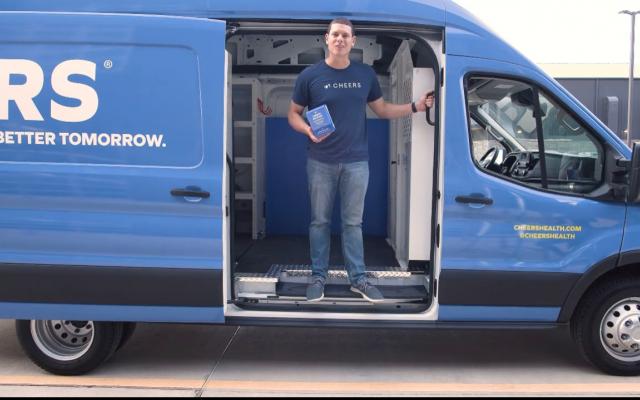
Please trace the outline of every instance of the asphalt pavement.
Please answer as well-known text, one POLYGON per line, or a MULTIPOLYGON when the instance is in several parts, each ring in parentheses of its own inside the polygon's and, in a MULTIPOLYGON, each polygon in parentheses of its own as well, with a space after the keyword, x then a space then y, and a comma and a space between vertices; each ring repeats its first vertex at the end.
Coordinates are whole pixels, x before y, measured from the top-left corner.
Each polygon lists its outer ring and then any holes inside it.
POLYGON ((252 327, 168 324, 139 324, 131 341, 102 366, 88 375, 77 377, 61 377, 46 373, 30 362, 20 349, 12 321, 0 320, 0 396, 147 396, 151 397, 248 396, 586 396, 640 396, 640 378, 606 376, 581 358, 566 330, 502 331, 461 330, 372 329, 252 327))

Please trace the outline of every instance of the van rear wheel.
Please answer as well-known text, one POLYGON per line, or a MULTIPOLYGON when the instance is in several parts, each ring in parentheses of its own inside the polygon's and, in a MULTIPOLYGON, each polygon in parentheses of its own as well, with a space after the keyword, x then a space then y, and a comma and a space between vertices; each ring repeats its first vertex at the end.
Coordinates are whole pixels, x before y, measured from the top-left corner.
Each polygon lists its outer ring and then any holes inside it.
POLYGON ((614 375, 631 376, 640 375, 640 280, 627 276, 621 276, 605 282, 588 293, 576 311, 571 323, 572 334, 584 357, 594 365, 605 372, 614 375))
POLYGON ((86 373, 94 369, 107 360, 116 350, 121 341, 123 333, 123 324, 119 322, 103 322, 59 320, 16 320, 16 330, 19 341, 27 356, 39 367, 49 372, 60 375, 78 375, 86 373))

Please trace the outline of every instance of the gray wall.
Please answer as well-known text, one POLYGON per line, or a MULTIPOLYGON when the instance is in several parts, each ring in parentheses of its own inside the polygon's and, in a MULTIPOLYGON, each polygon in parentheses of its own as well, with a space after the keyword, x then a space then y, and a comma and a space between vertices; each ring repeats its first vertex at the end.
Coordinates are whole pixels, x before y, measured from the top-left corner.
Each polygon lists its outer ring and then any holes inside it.
MULTIPOLYGON (((623 140, 625 139, 624 131, 627 127, 628 85, 628 79, 608 78, 582 78, 578 79, 556 79, 562 85, 570 92, 623 140), (615 102, 615 98, 617 98, 617 108, 615 102)), ((634 85, 634 99, 633 140, 640 140, 640 79, 636 79, 634 85)))

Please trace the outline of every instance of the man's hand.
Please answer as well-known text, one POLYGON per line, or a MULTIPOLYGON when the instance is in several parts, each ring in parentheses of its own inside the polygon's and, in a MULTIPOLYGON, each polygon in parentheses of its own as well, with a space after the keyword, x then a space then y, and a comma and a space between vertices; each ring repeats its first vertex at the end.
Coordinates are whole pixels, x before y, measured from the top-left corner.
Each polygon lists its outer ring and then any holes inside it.
POLYGON ((314 134, 310 126, 307 126, 305 130, 305 134, 309 137, 309 139, 315 143, 319 143, 325 139, 326 137, 326 136, 322 138, 317 138, 314 134))
POLYGON ((288 121, 290 126, 296 131, 307 136, 309 139, 315 143, 318 143, 325 139, 327 136, 321 138, 317 138, 314 134, 311 128, 307 123, 302 117, 303 112, 305 107, 297 104, 291 101, 288 113, 288 121))
MULTIPOLYGON (((368 103, 369 107, 381 118, 392 119, 405 117, 411 115, 412 111, 413 111, 412 104, 398 104, 386 103, 384 99, 381 97, 378 99, 368 103)), ((434 91, 424 94, 419 100, 415 102, 416 112, 425 112, 434 105, 434 91)))
POLYGON ((432 107, 434 103, 434 92, 429 92, 424 95, 416 102, 415 101, 416 108, 418 111, 423 112, 432 107))

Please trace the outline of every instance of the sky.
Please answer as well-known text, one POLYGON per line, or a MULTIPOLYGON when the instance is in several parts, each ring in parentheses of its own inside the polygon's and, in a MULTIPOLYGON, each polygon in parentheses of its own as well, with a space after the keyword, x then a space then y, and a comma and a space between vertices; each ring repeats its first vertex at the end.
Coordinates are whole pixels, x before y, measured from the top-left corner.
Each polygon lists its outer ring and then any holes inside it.
MULTIPOLYGON (((630 59, 631 33, 631 16, 618 14, 620 10, 640 11, 640 0, 453 0, 468 10, 490 27, 493 31, 537 64, 560 63, 579 63, 590 64, 601 63, 628 64, 630 59)), ((636 18, 635 61, 636 67, 640 62, 640 13, 636 18)))

